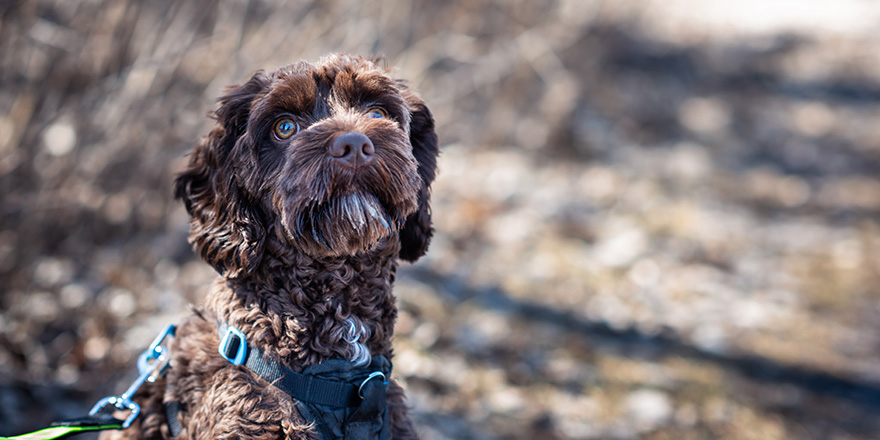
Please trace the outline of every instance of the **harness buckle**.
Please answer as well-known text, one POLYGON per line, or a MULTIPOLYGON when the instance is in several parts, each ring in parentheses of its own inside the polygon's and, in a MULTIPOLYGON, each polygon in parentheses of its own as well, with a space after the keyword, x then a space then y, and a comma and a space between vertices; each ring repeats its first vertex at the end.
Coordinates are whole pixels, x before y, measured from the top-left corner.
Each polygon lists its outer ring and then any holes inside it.
POLYGON ((358 388, 358 396, 362 399, 364 399, 363 391, 363 387, 371 380, 377 377, 381 376, 383 381, 383 385, 387 385, 386 376, 380 371, 375 371, 362 381, 358 388))
POLYGON ((247 343, 245 335, 234 326, 228 326, 221 339, 218 349, 219 354, 226 360, 235 365, 243 365, 247 357, 247 343))

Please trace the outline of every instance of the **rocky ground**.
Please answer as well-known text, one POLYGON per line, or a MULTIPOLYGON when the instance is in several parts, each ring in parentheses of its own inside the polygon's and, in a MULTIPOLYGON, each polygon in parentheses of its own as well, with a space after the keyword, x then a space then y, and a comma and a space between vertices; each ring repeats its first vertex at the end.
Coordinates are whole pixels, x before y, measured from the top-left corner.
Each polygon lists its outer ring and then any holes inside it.
POLYGON ((121 392, 134 375, 134 359, 161 327, 185 314, 187 303, 198 303, 214 274, 186 245, 187 215, 171 198, 170 183, 196 140, 211 125, 206 116, 225 85, 245 81, 256 68, 272 69, 300 58, 314 60, 328 52, 381 53, 419 88, 435 114, 443 149, 433 200, 437 234, 427 257, 401 270, 395 372, 405 383, 425 439, 872 439, 880 437, 880 59, 876 30, 880 4, 858 0, 800 2, 720 1, 295 1, 12 1, 0 4, 0 436, 36 429, 52 419, 82 415, 99 397, 121 392))

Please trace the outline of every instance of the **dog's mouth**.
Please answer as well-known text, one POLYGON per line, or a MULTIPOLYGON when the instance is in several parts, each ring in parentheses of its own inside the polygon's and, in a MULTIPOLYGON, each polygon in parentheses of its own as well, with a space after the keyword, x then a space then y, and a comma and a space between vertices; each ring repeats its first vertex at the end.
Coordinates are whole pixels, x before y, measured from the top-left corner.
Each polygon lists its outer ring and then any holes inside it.
POLYGON ((392 208, 387 207, 375 194, 365 191, 354 191, 335 196, 324 202, 312 201, 286 217, 283 226, 289 238, 301 248, 311 254, 323 256, 351 255, 371 249, 382 239, 398 231, 404 219, 392 208))

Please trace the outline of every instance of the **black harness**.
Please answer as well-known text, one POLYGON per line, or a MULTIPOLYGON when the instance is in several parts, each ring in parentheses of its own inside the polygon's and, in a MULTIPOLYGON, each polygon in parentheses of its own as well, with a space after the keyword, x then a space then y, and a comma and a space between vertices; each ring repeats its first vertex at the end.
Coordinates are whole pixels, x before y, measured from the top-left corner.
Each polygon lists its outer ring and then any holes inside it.
MULTIPOLYGON (((353 439, 368 439, 385 440, 389 439, 389 423, 386 402, 386 390, 392 367, 390 361, 383 356, 373 356, 369 365, 357 368, 347 359, 332 359, 306 368, 300 373, 283 366, 264 354, 259 348, 248 345, 244 334, 236 328, 221 322, 219 325, 221 340, 218 350, 221 356, 233 364, 244 366, 274 386, 292 397, 301 415, 308 421, 314 423, 322 440, 353 439)), ((176 437, 182 431, 177 418, 180 407, 178 402, 169 402, 166 406, 166 413, 171 434, 176 437)))

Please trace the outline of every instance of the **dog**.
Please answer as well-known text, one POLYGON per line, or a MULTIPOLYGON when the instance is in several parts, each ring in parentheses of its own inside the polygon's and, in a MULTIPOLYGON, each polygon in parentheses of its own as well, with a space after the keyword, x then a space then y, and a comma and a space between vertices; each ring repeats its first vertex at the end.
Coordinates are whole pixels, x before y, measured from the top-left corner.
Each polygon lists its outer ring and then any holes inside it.
POLYGON ((403 389, 390 377, 393 333, 397 310, 392 290, 399 259, 412 262, 426 253, 433 232, 429 188, 435 177, 438 143, 432 113, 405 81, 393 78, 378 59, 339 54, 329 55, 315 63, 297 62, 271 73, 258 72, 244 84, 227 90, 214 114, 217 124, 195 147, 186 169, 175 180, 174 191, 191 217, 190 241, 198 254, 220 274, 201 307, 179 325, 170 348, 172 358, 166 377, 144 387, 133 399, 141 405, 141 414, 129 429, 101 434, 103 439, 238 439, 418 438, 408 413, 403 389), (285 383, 292 378, 304 381, 313 394, 340 394, 335 400, 290 389, 303 385, 285 383))

